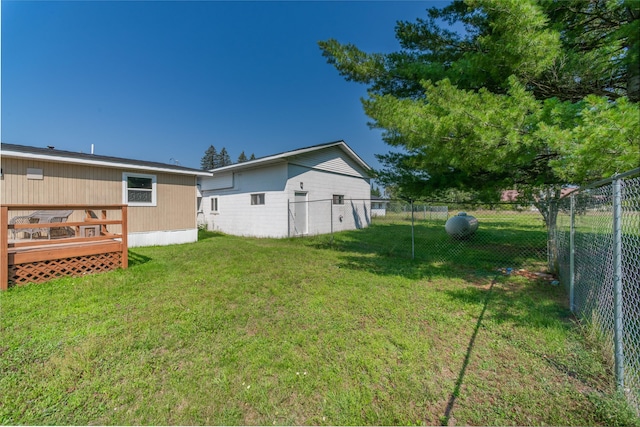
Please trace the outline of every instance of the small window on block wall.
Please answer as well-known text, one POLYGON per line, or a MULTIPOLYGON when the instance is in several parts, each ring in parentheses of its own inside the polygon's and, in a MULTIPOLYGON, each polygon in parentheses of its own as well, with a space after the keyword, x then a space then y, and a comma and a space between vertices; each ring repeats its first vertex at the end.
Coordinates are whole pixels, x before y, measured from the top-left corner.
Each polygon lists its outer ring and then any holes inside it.
POLYGON ((218 212, 218 198, 216 197, 212 197, 211 200, 211 212, 216 213, 218 212))
POLYGON ((265 203, 265 193, 260 193, 256 194, 251 194, 251 205, 264 205, 265 203))
POLYGON ((344 203, 344 195, 333 195, 333 204, 336 205, 343 205, 344 203))

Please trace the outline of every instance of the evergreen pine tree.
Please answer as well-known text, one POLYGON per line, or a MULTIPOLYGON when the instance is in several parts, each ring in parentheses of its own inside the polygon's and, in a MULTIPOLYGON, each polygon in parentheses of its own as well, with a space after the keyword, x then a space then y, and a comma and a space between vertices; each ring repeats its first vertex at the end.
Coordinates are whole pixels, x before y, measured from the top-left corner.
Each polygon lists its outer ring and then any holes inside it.
POLYGON ((498 201, 503 190, 516 188, 522 200, 533 203, 543 217, 549 231, 555 229, 559 199, 566 184, 582 185, 636 167, 640 156, 640 30, 640 3, 636 0, 553 1, 455 0, 442 8, 432 7, 422 19, 397 22, 394 31, 402 50, 388 53, 366 53, 352 44, 343 44, 334 39, 319 42, 324 57, 346 80, 366 84, 368 97, 362 100, 364 111, 371 119, 368 126, 382 131, 382 139, 397 151, 375 155, 384 168, 376 171, 377 181, 403 197, 422 198, 453 191, 477 194, 479 200, 498 201))
POLYGON ((237 160, 238 163, 246 162, 248 160, 246 156, 244 151, 242 151, 237 160))
POLYGON ((223 147, 220 151, 218 155, 218 160, 216 163, 216 167, 221 167, 233 164, 228 153, 225 147, 223 147))
POLYGON ((216 167, 216 162, 218 155, 216 150, 214 146, 210 144, 210 147, 206 150, 204 155, 201 160, 201 169, 206 170, 210 170, 216 167))

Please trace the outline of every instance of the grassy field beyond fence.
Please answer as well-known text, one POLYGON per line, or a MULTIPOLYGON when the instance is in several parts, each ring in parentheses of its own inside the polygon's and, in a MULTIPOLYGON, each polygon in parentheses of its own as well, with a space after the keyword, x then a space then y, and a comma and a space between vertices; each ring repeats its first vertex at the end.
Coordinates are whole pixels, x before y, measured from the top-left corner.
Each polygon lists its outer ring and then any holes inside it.
MULTIPOLYGON (((623 400, 616 396, 605 356, 581 331, 569 313, 563 288, 524 274, 506 275, 488 268, 489 260, 443 252, 435 259, 410 259, 396 254, 394 247, 404 237, 394 224, 377 223, 369 229, 301 239, 248 239, 204 232, 197 244, 132 249, 129 269, 11 289, 1 294, 0 389, 0 423, 13 424, 327 425, 640 425, 623 400), (379 250, 376 242, 387 242, 387 252, 379 250)), ((500 261, 496 266, 518 263, 533 272, 539 261, 513 260, 500 261)))

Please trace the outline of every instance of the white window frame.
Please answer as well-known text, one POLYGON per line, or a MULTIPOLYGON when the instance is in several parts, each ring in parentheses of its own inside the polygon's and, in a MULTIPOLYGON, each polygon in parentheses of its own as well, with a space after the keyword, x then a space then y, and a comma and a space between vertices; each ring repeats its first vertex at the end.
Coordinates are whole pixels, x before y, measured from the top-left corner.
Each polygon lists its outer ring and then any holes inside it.
POLYGON ((264 205, 266 204, 266 200, 265 193, 253 193, 255 194, 251 194, 251 198, 250 201, 252 206, 257 206, 264 205))
POLYGON ((130 172, 122 172, 122 182, 123 204, 130 206, 140 206, 153 207, 157 206, 157 179, 156 175, 136 173, 130 172), (143 178, 151 179, 152 183, 151 194, 151 202, 130 202, 128 199, 128 177, 143 178))
POLYGON ((211 197, 210 208, 211 209, 211 213, 219 213, 219 199, 216 195, 216 197, 211 197))

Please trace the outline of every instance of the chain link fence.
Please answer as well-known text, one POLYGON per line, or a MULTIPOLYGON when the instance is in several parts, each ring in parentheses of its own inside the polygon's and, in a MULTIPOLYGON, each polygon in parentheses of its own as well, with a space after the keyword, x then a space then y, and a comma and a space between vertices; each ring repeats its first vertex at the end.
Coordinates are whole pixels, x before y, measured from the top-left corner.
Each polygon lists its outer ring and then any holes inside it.
MULTIPOLYGON (((396 200, 389 202, 389 208, 385 217, 374 217, 373 225, 390 229, 389 235, 394 238, 384 243, 383 252, 417 259, 436 264, 447 264, 455 267, 468 268, 490 272, 501 270, 505 272, 532 271, 543 270, 547 259, 547 233, 543 220, 539 213, 530 207, 509 203, 490 205, 446 203, 436 205, 432 202, 407 202, 396 200), (457 233, 455 228, 447 230, 447 220, 464 212, 466 221, 477 222, 478 229, 468 235, 457 233)), ((460 221, 464 230, 466 226, 464 221, 460 221)))
POLYGON ((562 282, 568 293, 571 310, 601 336, 605 349, 609 349, 619 390, 623 392, 634 409, 640 414, 640 168, 607 180, 599 182, 572 192, 558 201, 558 215, 553 227, 548 230, 540 212, 531 205, 513 203, 483 204, 460 204, 455 202, 387 200, 343 200, 289 201, 290 236, 317 235, 320 242, 337 249, 417 259, 438 267, 473 269, 479 274, 519 274, 555 285, 562 282), (462 212, 478 222, 477 230, 467 236, 456 236, 447 231, 447 221, 462 212), (558 275, 559 280, 547 272, 550 268, 558 275))
POLYGON ((623 392, 632 406, 640 415, 640 175, 640 168, 607 180, 598 182, 574 192, 560 200, 556 237, 559 276, 568 293, 572 311, 600 335, 611 357, 619 390, 623 392))
POLYGON ((436 264, 481 270, 487 273, 494 273, 498 270, 516 273, 524 271, 537 272, 545 270, 548 261, 547 248, 547 232, 542 216, 530 205, 525 206, 512 203, 502 203, 490 205, 434 202, 411 202, 403 200, 360 200, 346 199, 339 204, 332 200, 326 200, 289 202, 289 212, 290 236, 317 235, 327 244, 339 249, 379 253, 385 255, 416 259, 436 264), (468 218, 475 218, 479 225, 475 233, 461 238, 448 234, 445 228, 446 221, 460 212, 465 212, 468 218))
POLYGON ((451 268, 473 269, 478 274, 520 274, 555 285, 562 283, 567 290, 571 310, 600 336, 606 353, 610 354, 619 390, 624 393, 633 408, 640 414, 640 168, 574 191, 557 202, 558 213, 556 224, 548 229, 541 214, 532 204, 502 203, 490 205, 435 201, 373 200, 320 200, 289 203, 290 236, 317 235, 320 243, 342 250, 376 253, 391 257, 411 258, 451 268), (447 221, 461 212, 478 223, 477 231, 466 236, 453 235, 446 227, 447 221), (559 281, 545 271, 550 270, 558 275, 559 281))

